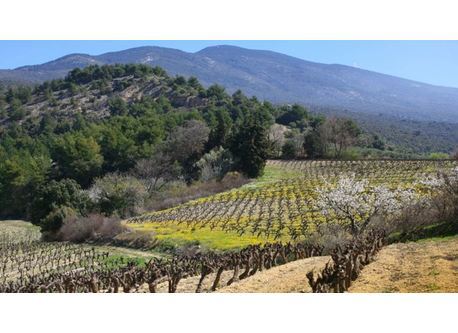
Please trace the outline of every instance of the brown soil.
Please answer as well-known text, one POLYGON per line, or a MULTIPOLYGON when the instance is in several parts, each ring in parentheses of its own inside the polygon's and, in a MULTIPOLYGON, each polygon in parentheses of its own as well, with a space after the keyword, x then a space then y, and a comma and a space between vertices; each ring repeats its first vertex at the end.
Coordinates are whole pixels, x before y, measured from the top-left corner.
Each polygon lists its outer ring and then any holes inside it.
POLYGON ((331 260, 327 255, 320 257, 314 257, 296 261, 264 271, 230 286, 222 288, 217 292, 228 293, 288 293, 311 292, 306 274, 311 270, 320 271, 324 268, 325 264, 331 260))
POLYGON ((375 261, 364 268, 361 274, 349 289, 349 292, 358 292, 362 293, 369 292, 458 292, 458 237, 444 239, 434 239, 415 242, 395 244, 386 247, 380 251, 375 261))

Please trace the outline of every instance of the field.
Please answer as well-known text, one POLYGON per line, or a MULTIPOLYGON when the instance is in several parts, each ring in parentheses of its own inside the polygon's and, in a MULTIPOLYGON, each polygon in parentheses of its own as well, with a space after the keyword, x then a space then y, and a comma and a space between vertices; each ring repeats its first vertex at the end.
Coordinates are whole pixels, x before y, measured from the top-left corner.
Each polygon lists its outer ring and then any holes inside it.
POLYGON ((458 163, 454 161, 413 160, 399 161, 392 160, 336 161, 268 161, 264 176, 240 188, 189 202, 170 209, 149 213, 126 221, 126 225, 133 230, 149 234, 159 240, 173 245, 198 244, 206 248, 224 250, 244 247, 248 245, 277 241, 287 242, 307 239, 314 231, 314 226, 325 218, 315 207, 316 190, 326 182, 333 183, 343 174, 355 174, 357 179, 367 179, 371 184, 378 185, 382 184, 392 188, 402 187, 418 190, 415 183, 427 175, 432 175, 441 170, 455 167, 458 163))

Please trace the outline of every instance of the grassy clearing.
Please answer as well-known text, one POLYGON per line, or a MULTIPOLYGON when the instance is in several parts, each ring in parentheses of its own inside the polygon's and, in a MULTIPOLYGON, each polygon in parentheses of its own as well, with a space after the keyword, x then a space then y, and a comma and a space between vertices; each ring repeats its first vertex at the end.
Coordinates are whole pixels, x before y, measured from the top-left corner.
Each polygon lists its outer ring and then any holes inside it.
POLYGON ((139 250, 122 247, 117 246, 99 245, 94 246, 98 251, 109 252, 113 256, 123 257, 128 258, 149 259, 155 257, 162 257, 163 255, 162 253, 155 251, 149 251, 139 250))
POLYGON ((270 183, 280 180, 285 179, 290 179, 297 178, 303 176, 302 172, 298 170, 293 170, 285 168, 281 166, 273 165, 266 165, 263 175, 254 181, 241 187, 242 188, 258 188, 270 183))
POLYGON ((389 243, 415 241, 442 240, 450 238, 454 238, 458 233, 458 221, 451 221, 445 222, 437 223, 430 225, 424 227, 414 232, 410 232, 409 234, 393 233, 395 234, 390 235, 388 239, 389 243))

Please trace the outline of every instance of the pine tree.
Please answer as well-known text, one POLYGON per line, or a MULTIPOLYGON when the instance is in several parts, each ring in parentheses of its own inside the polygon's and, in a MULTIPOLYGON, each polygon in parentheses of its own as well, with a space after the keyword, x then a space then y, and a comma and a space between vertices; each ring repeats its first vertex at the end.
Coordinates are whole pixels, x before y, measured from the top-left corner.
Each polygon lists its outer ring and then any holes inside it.
POLYGON ((247 116, 241 125, 238 132, 234 135, 231 150, 234 156, 237 156, 238 160, 236 165, 239 171, 253 178, 262 175, 268 154, 269 148, 269 144, 267 136, 267 129, 262 120, 261 116, 257 111, 248 115, 247 116))

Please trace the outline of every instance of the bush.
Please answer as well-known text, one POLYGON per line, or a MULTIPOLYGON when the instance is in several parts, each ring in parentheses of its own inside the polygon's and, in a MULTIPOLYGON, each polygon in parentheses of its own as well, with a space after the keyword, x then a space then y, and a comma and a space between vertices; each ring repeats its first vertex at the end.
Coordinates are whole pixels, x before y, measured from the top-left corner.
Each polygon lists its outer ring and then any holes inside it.
POLYGON ((57 238, 64 241, 81 242, 89 240, 110 240, 125 230, 118 218, 108 217, 98 214, 92 214, 86 217, 69 216, 64 220, 62 228, 59 231, 57 238))
POLYGON ((450 157, 453 159, 458 160, 458 148, 457 148, 452 152, 450 157))
POLYGON ((353 148, 348 148, 350 149, 346 149, 342 154, 341 158, 344 160, 358 160, 360 157, 360 155, 357 149, 353 148))
POLYGON ((77 214, 75 210, 69 207, 65 206, 61 206, 55 208, 45 217, 40 221, 40 224, 45 233, 45 238, 53 238, 53 231, 55 231, 63 225, 64 221, 68 219, 72 219, 76 218, 77 214), (49 233, 45 232, 49 231, 49 233))
POLYGON ((455 232, 458 219, 458 167, 449 173, 440 173, 435 177, 431 177, 420 182, 419 186, 425 186, 424 191, 431 195, 413 205, 403 207, 397 219, 390 221, 379 221, 379 224, 373 226, 385 229, 389 233, 393 234, 393 240, 403 240, 414 239, 432 234, 440 235, 440 233, 449 234, 455 232))
POLYGON ((112 115, 126 115, 128 112, 128 107, 126 102, 120 97, 114 97, 109 100, 108 103, 109 108, 112 115))
POLYGON ((204 155, 196 164, 200 171, 202 181, 206 181, 214 179, 220 179, 232 168, 233 164, 232 154, 227 150, 221 147, 212 150, 204 155))
POLYGON ((186 185, 186 183, 177 181, 169 184, 166 189, 160 192, 157 192, 149 198, 145 205, 145 211, 152 211, 165 209, 184 203, 188 201, 229 190, 230 189, 239 187, 248 182, 247 178, 237 172, 230 172, 225 175, 221 181, 197 182, 191 185, 186 185))
POLYGON ((135 215, 140 213, 147 195, 147 191, 145 186, 141 181, 134 177, 127 175, 121 175, 117 173, 106 174, 103 178, 98 178, 89 191, 89 196, 101 213, 103 213, 108 216, 115 215, 124 218, 130 216, 135 215))

